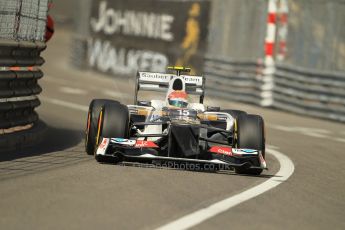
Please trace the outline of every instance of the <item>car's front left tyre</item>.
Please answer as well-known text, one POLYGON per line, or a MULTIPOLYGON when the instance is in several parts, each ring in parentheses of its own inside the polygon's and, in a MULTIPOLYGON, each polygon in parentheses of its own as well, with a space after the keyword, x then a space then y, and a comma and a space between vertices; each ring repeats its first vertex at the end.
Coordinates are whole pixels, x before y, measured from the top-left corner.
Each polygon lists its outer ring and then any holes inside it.
MULTIPOLYGON (((102 107, 99 114, 98 119, 97 132, 96 137, 96 141, 95 146, 98 146, 102 139, 103 138, 129 138, 129 112, 127 106, 119 103, 116 104, 112 103, 105 103, 102 107)), ((111 162, 118 161, 120 160, 113 157, 103 156, 97 156, 95 153, 95 157, 98 162, 111 162)))
POLYGON ((119 102, 113 100, 105 99, 96 99, 92 100, 89 106, 85 136, 85 150, 88 155, 93 155, 95 151, 96 142, 97 128, 99 115, 102 108, 106 103, 111 104, 119 104, 119 102))

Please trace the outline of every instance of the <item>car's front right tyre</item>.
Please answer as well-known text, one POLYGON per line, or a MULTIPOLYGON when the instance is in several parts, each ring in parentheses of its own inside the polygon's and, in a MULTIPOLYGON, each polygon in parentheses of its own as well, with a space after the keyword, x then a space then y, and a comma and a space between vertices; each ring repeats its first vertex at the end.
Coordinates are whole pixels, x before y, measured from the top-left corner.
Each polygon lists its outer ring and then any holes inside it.
MULTIPOLYGON (((265 158, 265 140, 264 125, 264 121, 262 117, 257 115, 250 115, 242 114, 237 117, 236 132, 236 148, 253 149, 261 151, 263 157, 265 158)), ((239 168, 234 171, 239 174, 260 175, 264 169, 257 168, 253 168, 245 169, 239 168)))

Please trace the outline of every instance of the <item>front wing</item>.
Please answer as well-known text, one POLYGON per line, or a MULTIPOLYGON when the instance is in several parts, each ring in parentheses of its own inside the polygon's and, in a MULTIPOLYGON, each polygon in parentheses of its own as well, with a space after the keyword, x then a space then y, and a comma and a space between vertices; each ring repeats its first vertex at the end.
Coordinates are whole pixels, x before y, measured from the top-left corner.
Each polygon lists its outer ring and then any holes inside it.
POLYGON ((219 168, 243 168, 247 169, 252 168, 267 169, 267 165, 261 151, 250 149, 242 149, 232 148, 228 146, 212 146, 207 151, 209 157, 206 159, 172 157, 167 155, 161 155, 160 148, 155 142, 150 141, 116 138, 103 138, 96 151, 96 156, 107 157, 112 157, 115 159, 120 159, 124 161, 135 162, 147 162, 151 163, 155 161, 170 161, 182 163, 201 164, 208 164, 220 166, 219 168))

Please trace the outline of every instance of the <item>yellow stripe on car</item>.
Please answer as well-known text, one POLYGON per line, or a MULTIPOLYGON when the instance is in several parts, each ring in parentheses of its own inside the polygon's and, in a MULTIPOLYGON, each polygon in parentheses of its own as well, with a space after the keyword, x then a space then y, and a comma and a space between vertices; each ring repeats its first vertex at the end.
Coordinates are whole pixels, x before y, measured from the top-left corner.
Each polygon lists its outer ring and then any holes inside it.
POLYGON ((96 146, 98 146, 99 142, 101 127, 103 116, 103 108, 100 112, 98 123, 98 129, 96 139, 96 146))
POLYGON ((234 122, 234 138, 235 142, 234 140, 235 144, 235 148, 238 148, 238 134, 237 136, 238 130, 237 123, 237 119, 235 119, 234 122))

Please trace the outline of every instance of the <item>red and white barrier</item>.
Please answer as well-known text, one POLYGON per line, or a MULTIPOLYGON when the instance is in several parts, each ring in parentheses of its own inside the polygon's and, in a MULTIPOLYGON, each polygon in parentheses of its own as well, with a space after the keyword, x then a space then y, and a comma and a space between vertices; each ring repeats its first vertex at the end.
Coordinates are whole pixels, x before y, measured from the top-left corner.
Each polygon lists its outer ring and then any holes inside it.
POLYGON ((274 86, 275 60, 282 61, 286 56, 286 42, 287 32, 288 4, 287 0, 268 0, 268 4, 267 25, 265 41, 265 49, 264 68, 262 73, 263 77, 262 79, 263 83, 261 89, 262 91, 261 96, 262 100, 261 102, 261 106, 271 106, 273 103, 273 95, 272 90, 274 86))
POLYGON ((280 2, 278 10, 279 19, 278 20, 278 29, 277 34, 279 43, 278 44, 277 60, 279 61, 283 61, 285 58, 287 53, 287 49, 286 42, 288 31, 288 1, 286 0, 280 0, 280 2))
POLYGON ((277 14, 277 6, 278 0, 268 0, 268 4, 267 25, 265 41, 265 47, 264 68, 262 73, 263 77, 262 79, 263 83, 261 89, 262 93, 261 94, 261 106, 269 106, 273 104, 273 97, 272 90, 274 86, 274 82, 273 80, 275 69, 275 62, 274 58, 275 54, 276 38, 277 24, 276 26, 277 14))
POLYGON ((268 65, 274 65, 275 46, 276 38, 276 33, 277 25, 276 27, 277 13, 277 6, 278 0, 269 0, 268 5, 267 26, 265 42, 265 64, 268 65))

